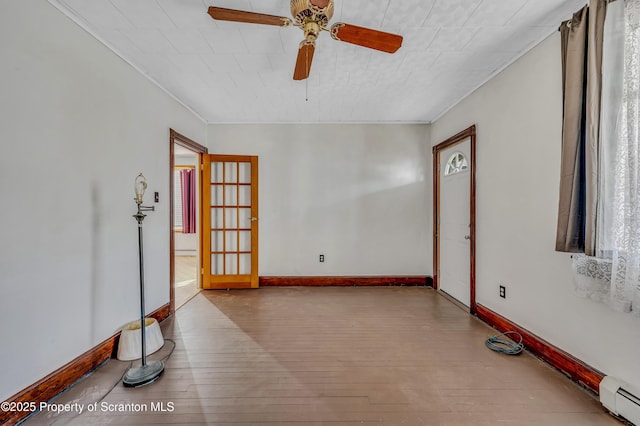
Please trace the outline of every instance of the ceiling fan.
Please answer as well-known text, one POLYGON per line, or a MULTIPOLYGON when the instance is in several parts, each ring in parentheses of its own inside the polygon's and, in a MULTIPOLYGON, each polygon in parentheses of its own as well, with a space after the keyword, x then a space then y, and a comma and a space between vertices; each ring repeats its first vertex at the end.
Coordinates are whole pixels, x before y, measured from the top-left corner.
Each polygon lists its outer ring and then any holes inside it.
POLYGON ((328 24, 334 13, 334 0, 291 0, 290 3, 292 19, 278 16, 212 6, 207 11, 213 19, 218 20, 280 26, 297 26, 303 30, 305 38, 300 44, 293 77, 294 80, 302 80, 308 78, 315 49, 315 42, 321 30, 329 31, 333 39, 389 53, 395 53, 402 45, 403 37, 398 35, 344 23, 335 23, 329 29, 328 24))

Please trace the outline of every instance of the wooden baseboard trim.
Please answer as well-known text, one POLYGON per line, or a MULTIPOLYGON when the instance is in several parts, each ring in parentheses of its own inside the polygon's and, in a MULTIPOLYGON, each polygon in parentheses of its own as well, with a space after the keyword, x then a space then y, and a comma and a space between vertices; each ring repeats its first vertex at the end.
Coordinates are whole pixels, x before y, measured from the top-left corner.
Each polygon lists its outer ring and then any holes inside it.
MULTIPOLYGON (((6 400, 11 403, 26 403, 35 402, 39 407, 39 403, 49 401, 87 374, 91 372, 114 355, 120 334, 118 331, 117 333, 35 383, 6 400)), ((0 424, 7 425, 14 425, 30 415, 32 411, 12 412, 0 411, 0 424)), ((169 304, 165 304, 147 316, 155 318, 159 322, 168 317, 169 313, 169 304)))
POLYGON ((170 305, 167 303, 149 314, 146 316, 156 319, 159 323, 163 321, 165 319, 169 317, 170 313, 170 305))
POLYGON ((432 286, 432 281, 431 277, 422 275, 418 276, 410 276, 261 276, 259 279, 259 286, 432 286))
POLYGON ((605 375, 601 372, 588 365, 566 352, 558 348, 541 338, 478 303, 477 308, 477 314, 478 318, 501 332, 510 331, 515 331, 522 335, 523 343, 527 349, 536 356, 560 371, 576 382, 599 395, 599 384, 605 375))
MULTIPOLYGON (((113 352, 117 337, 119 337, 119 333, 104 341, 65 365, 56 370, 37 382, 8 399, 7 402, 26 403, 35 402, 39 407, 39 403, 48 401, 66 389, 86 374, 92 371, 110 358, 113 352)), ((0 412, 0 424, 14 424, 31 414, 30 410, 21 412, 15 411, 13 412, 0 412)))

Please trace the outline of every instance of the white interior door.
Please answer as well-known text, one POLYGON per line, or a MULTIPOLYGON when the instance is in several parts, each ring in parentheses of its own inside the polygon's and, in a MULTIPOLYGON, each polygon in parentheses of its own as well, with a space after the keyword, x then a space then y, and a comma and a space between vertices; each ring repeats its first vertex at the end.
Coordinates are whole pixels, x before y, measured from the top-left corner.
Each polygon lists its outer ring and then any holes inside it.
POLYGON ((470 138, 441 151, 440 156, 440 249, 438 282, 440 290, 459 301, 466 306, 470 305, 470 170, 471 161, 470 157, 471 143, 470 138))

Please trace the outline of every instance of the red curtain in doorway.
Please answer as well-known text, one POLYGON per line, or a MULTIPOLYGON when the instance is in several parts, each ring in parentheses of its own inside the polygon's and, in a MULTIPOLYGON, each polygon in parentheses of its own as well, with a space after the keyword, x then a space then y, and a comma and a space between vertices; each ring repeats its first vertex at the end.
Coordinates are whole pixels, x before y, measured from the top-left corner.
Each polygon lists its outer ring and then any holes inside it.
POLYGON ((184 169, 180 171, 180 178, 182 198, 182 233, 196 233, 196 192, 195 169, 184 169))

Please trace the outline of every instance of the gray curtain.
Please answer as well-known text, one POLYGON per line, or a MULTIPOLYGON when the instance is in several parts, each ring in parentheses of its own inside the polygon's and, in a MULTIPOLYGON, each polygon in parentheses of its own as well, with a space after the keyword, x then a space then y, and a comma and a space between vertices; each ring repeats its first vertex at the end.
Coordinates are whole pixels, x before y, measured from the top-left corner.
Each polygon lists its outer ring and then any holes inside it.
POLYGON ((595 256, 597 243, 596 238, 596 231, 598 196, 599 155, 601 96, 602 88, 602 69, 604 26, 606 15, 607 5, 611 0, 589 0, 589 24, 587 48, 588 52, 587 63, 587 91, 586 100, 587 104, 586 131, 586 166, 585 170, 586 188, 585 255, 595 256))
POLYGON ((588 255, 595 256, 596 236, 595 230, 598 196, 598 157, 600 110, 602 44, 607 0, 590 0, 589 4, 575 13, 570 21, 563 22, 560 28, 562 56, 563 110, 562 151, 559 207, 556 241, 556 250, 566 252, 583 252, 588 255))
POLYGON ((570 21, 563 22, 560 26, 562 55, 563 111, 562 142, 562 152, 559 205, 556 241, 556 250, 566 252, 584 252, 584 219, 585 211, 584 188, 584 128, 586 44, 586 38, 588 23, 588 5, 583 8, 575 13, 570 21))

